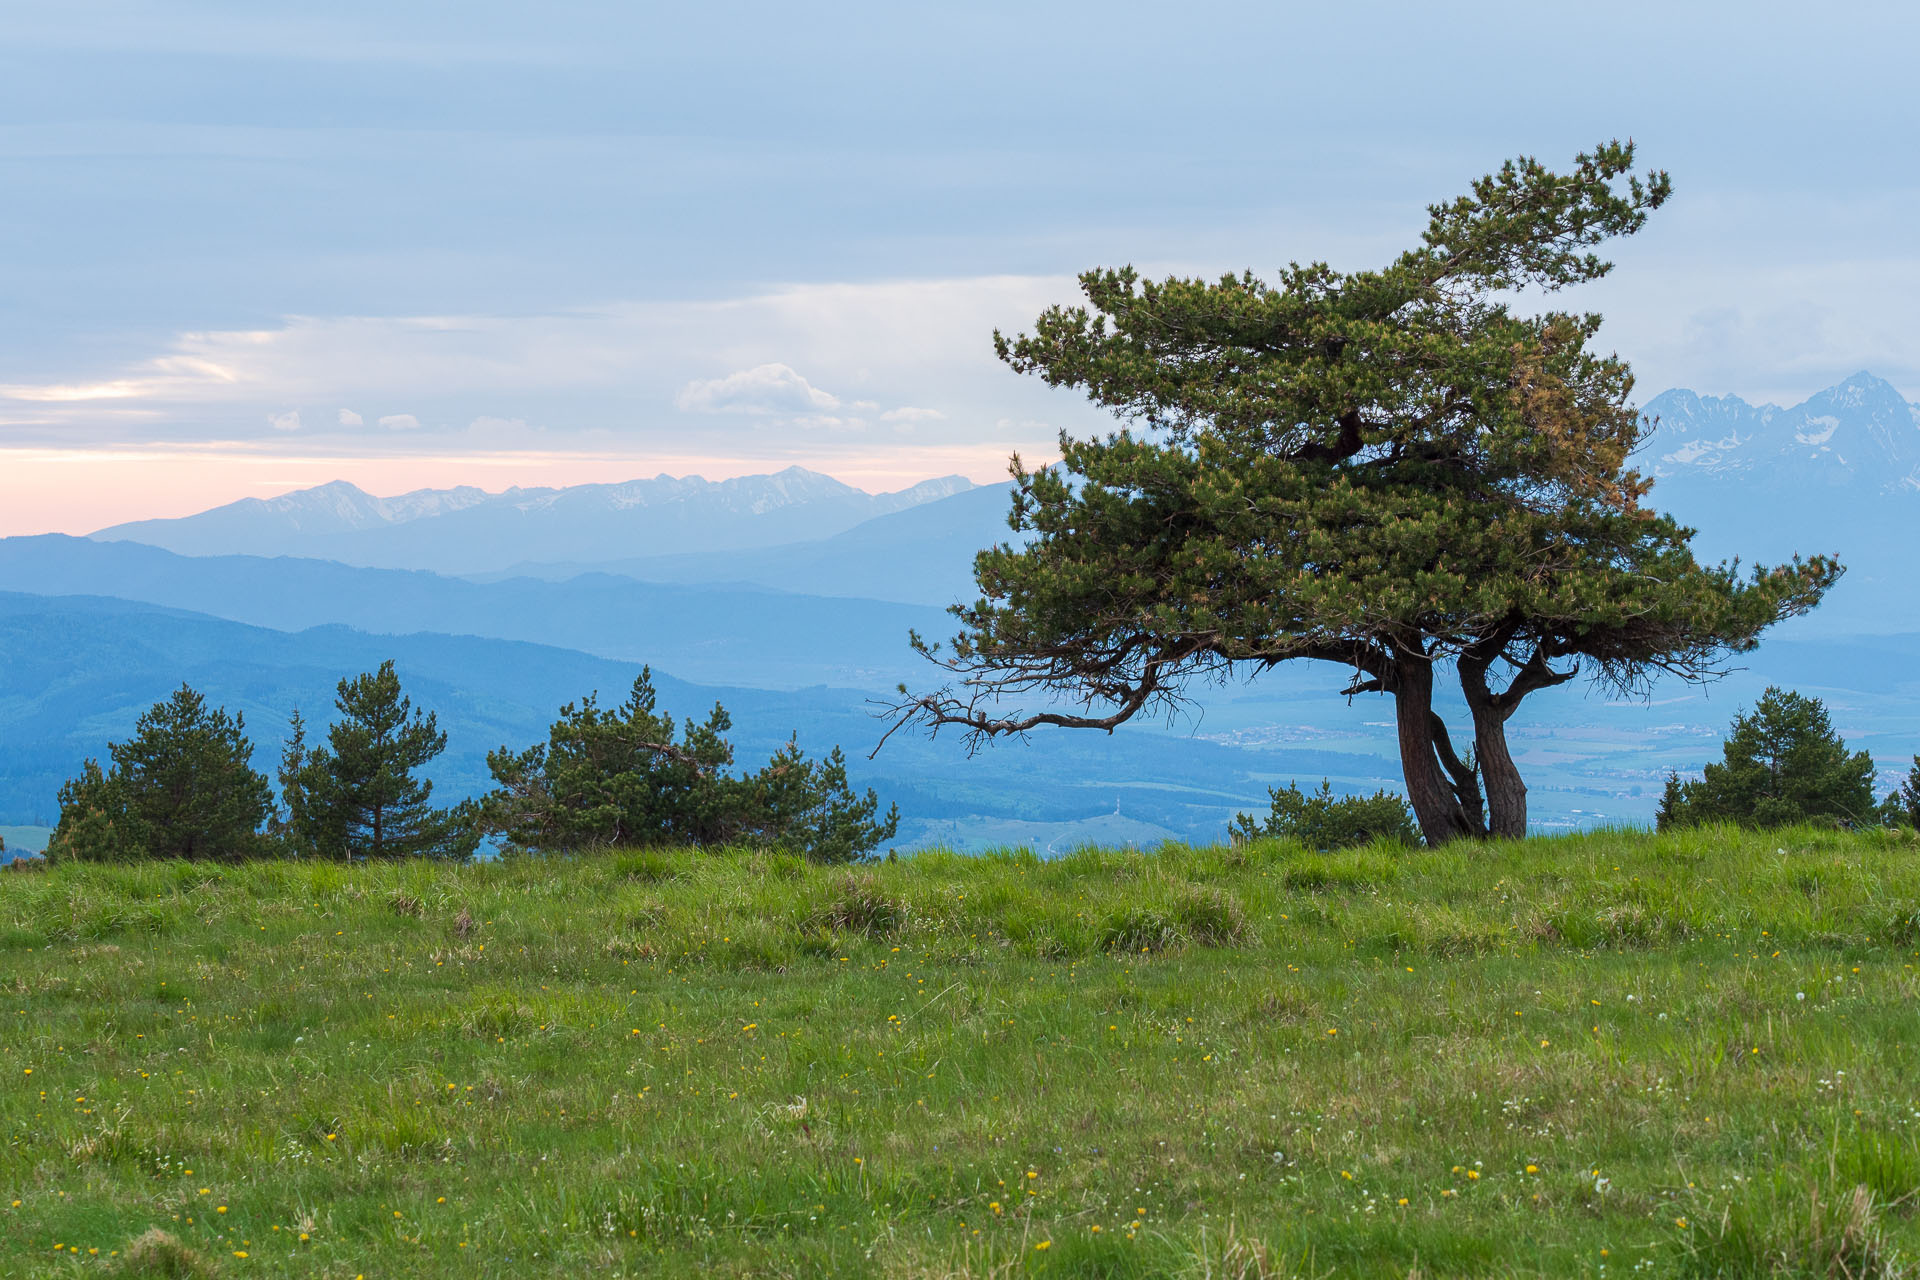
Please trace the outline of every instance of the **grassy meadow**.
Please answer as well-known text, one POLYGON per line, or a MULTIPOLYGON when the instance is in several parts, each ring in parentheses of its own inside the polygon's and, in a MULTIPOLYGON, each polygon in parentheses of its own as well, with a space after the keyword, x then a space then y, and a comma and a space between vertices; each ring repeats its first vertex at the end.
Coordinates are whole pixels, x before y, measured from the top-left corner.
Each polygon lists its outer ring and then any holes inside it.
POLYGON ((389 1276, 1900 1276, 1920 1252, 1920 844, 1912 835, 1711 831, 1601 834, 1431 852, 1367 849, 1323 856, 1282 845, 972 858, 937 853, 853 870, 816 868, 782 856, 636 853, 489 864, 70 867, 0 877, 0 1275, 389 1276))

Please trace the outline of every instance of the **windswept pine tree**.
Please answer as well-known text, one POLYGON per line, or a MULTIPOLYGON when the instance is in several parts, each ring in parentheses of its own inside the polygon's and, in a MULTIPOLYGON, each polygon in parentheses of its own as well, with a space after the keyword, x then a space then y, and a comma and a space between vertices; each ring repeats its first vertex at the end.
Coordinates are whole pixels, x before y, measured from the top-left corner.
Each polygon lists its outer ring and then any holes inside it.
POLYGON ((1426 841, 1526 833, 1526 787, 1506 741, 1506 725, 1527 698, 1585 672, 1618 688, 1638 688, 1660 673, 1707 680, 1777 620, 1813 607, 1841 570, 1825 557, 1750 572, 1696 562, 1687 529, 1645 505, 1651 483, 1626 466, 1644 431, 1626 362, 1594 348, 1600 317, 1557 310, 1520 315, 1508 301, 1519 291, 1552 292, 1605 276, 1597 245, 1636 232, 1671 193, 1666 173, 1634 174, 1632 144, 1610 142, 1561 173, 1525 157, 1474 183, 1470 194, 1432 208, 1422 242, 1382 269, 1342 273, 1324 263, 1292 264, 1271 284, 1252 275, 1146 282, 1130 267, 1081 275, 1085 305, 1048 309, 1030 334, 994 340, 1012 369, 1082 391, 1122 421, 1111 435, 1060 439, 1060 465, 1031 471, 1015 457, 1012 527, 1033 537, 977 556, 978 602, 955 610, 962 628, 947 651, 913 638, 951 682, 925 693, 902 688, 895 726, 960 727, 973 742, 1050 725, 1111 730, 1144 711, 1171 711, 1198 684, 1310 658, 1350 669, 1348 692, 1392 697, 1406 791, 1426 841), (1459 741, 1434 709, 1435 685, 1452 667, 1472 718, 1459 741))

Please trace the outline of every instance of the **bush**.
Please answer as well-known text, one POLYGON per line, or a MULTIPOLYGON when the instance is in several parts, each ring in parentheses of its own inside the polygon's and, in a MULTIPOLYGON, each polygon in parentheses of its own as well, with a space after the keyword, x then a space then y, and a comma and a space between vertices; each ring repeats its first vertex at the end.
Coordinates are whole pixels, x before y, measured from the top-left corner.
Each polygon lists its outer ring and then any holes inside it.
POLYGON ((1384 841, 1411 846, 1420 839, 1413 815, 1402 797, 1382 790, 1371 796, 1350 795, 1334 799, 1329 781, 1324 779, 1316 793, 1303 793, 1295 782, 1283 791, 1270 788, 1271 810, 1264 823, 1256 824, 1248 814, 1237 815, 1229 834, 1236 843, 1259 838, 1289 839, 1313 850, 1327 851, 1384 841))
POLYGON ((726 772, 735 754, 724 736, 732 724, 724 708, 716 705, 704 724, 686 723, 677 742, 675 720, 658 712, 649 671, 643 670, 623 705, 602 710, 593 696, 562 708, 546 743, 516 753, 503 746, 487 760, 498 788, 481 801, 481 822, 512 844, 538 850, 567 851, 618 846, 636 847, 749 845, 787 849, 820 863, 858 862, 898 830, 897 807, 880 819, 876 794, 855 795, 848 785, 844 757, 837 747, 825 760, 811 761, 790 741, 759 772, 739 777, 726 772))
POLYGON ((1851 827, 1873 823, 1879 815, 1872 793, 1873 762, 1868 752, 1849 753, 1834 729, 1820 700, 1770 686, 1752 712, 1737 716, 1723 748, 1724 762, 1707 765, 1700 780, 1684 782, 1671 773, 1656 817, 1659 830, 1721 821, 1760 828, 1823 822, 1851 827))

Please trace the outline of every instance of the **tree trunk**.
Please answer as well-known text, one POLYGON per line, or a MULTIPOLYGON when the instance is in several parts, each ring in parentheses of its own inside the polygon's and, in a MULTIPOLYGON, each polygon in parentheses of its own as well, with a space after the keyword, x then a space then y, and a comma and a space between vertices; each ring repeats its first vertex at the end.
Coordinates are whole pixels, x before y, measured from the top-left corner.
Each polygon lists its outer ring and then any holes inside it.
POLYGON ((1468 699, 1474 722, 1476 762, 1479 766, 1488 803, 1489 833, 1496 838, 1522 839, 1526 836, 1528 823, 1527 788, 1508 747, 1505 732, 1506 716, 1499 708, 1468 693, 1468 699))
POLYGON ((1432 708, 1433 676, 1431 660, 1426 655, 1395 654, 1391 677, 1383 683, 1395 697, 1398 737, 1408 797, 1424 839, 1433 848, 1458 838, 1484 835, 1477 811, 1471 811, 1441 765, 1436 727, 1445 732, 1432 708))
POLYGON ((1476 755, 1489 804, 1490 834, 1498 838, 1525 839, 1528 825, 1527 788, 1507 744, 1505 725, 1524 698, 1533 691, 1565 682, 1578 671, 1555 672, 1538 652, 1521 666, 1505 691, 1496 695, 1490 688, 1487 675, 1494 659, 1484 651, 1463 653, 1459 661, 1460 682, 1474 722, 1476 755))

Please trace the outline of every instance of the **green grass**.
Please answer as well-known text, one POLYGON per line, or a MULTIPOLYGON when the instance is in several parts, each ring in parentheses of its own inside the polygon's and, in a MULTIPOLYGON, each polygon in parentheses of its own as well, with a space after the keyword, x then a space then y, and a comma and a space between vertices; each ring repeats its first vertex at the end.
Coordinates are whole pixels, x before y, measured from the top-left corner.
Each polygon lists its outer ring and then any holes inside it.
POLYGON ((1920 845, 1910 836, 1697 831, 1665 836, 1602 834, 1430 852, 1305 853, 1282 845, 971 859, 941 853, 845 872, 778 857, 635 854, 487 865, 70 867, 0 876, 0 1275, 421 1276, 644 1275, 1456 1276, 1896 1276, 1920 1250, 1920 845))

